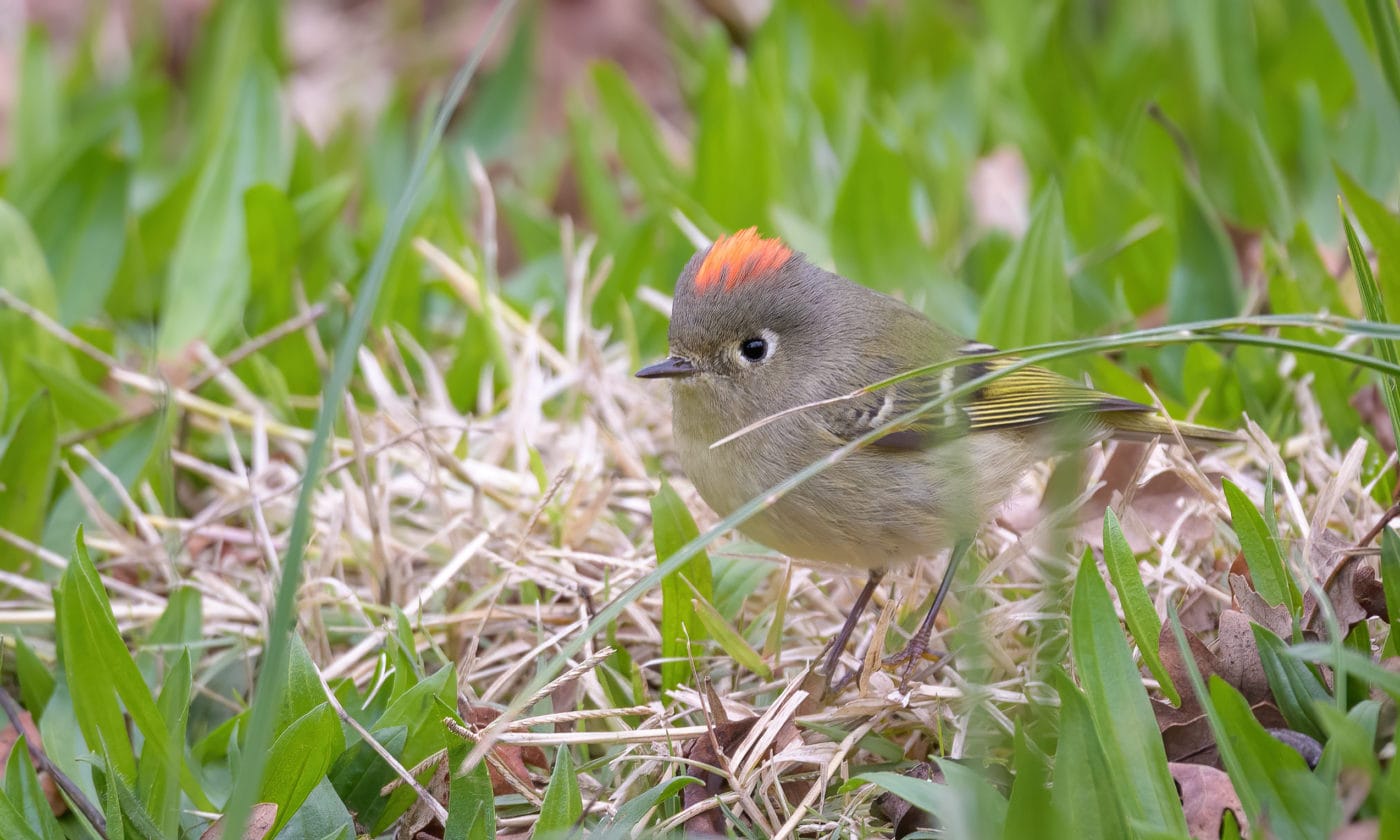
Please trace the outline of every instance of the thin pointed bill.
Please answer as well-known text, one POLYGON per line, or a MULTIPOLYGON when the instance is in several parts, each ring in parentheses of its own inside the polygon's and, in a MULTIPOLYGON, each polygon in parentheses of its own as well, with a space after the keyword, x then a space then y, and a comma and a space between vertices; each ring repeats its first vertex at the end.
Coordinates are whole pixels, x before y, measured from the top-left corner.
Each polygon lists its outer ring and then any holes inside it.
POLYGON ((635 377, 648 379, 661 378, 682 378, 694 375, 698 371, 693 363, 683 358, 672 356, 643 368, 635 373, 635 377))

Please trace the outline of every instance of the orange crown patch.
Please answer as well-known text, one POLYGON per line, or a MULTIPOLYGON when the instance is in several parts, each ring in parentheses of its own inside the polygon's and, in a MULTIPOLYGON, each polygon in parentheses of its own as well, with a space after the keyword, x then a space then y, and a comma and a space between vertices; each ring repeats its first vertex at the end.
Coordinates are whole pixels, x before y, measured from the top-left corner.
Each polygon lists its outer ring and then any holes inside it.
POLYGON ((730 235, 722 236, 715 241, 701 265, 695 279, 696 289, 703 292, 719 284, 726 291, 731 291, 740 284, 772 272, 782 266, 794 254, 780 240, 762 238, 753 226, 730 235))

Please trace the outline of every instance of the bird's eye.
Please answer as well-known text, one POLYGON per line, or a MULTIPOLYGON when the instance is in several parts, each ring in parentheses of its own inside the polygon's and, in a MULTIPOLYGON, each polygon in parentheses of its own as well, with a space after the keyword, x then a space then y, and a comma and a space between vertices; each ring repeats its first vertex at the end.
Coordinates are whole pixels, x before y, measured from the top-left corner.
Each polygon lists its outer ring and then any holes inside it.
POLYGON ((740 347, 740 354, 747 360, 753 362, 761 361, 768 355, 769 349, 769 342, 763 338, 750 338, 741 342, 740 347))

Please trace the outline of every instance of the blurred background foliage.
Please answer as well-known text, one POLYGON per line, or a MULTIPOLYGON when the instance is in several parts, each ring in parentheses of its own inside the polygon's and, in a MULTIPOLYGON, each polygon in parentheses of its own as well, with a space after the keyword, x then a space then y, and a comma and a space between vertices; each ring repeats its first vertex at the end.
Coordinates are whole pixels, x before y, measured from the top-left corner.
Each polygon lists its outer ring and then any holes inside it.
MULTIPOLYGON (((557 45, 573 17, 619 3, 529 3, 440 148, 412 218, 411 232, 476 261, 524 314, 543 306, 556 330, 564 298, 559 213, 598 240, 591 259, 610 262, 592 314, 648 355, 664 342, 665 317, 636 298, 641 286, 667 291, 693 247, 675 220, 681 214, 708 236, 754 224, 862 283, 903 295, 955 330, 1006 346, 1264 311, 1352 311, 1358 306, 1343 271, 1337 195, 1393 201, 1400 169, 1400 79, 1373 42, 1375 0, 1210 2, 852 4, 779 1, 753 30, 727 26, 685 3, 623 4, 642 19, 630 37, 658 40, 661 51, 626 69, 588 54, 614 43, 557 45), (490 167, 499 202, 500 264, 483 264, 479 201, 465 162, 470 149, 490 167), (560 48, 574 51, 553 74, 540 70, 560 48)), ((293 102, 304 67, 287 53, 288 23, 279 3, 217 3, 181 46, 156 22, 135 17, 123 66, 103 62, 112 25, 99 3, 61 46, 41 26, 27 30, 19 54, 3 181, 4 284, 101 347, 177 376, 195 339, 219 353, 293 316, 299 299, 340 301, 353 294, 453 56, 441 48, 380 80, 373 112, 322 118, 314 136, 293 102)), ((1206 394, 1201 419, 1231 424, 1243 409, 1275 432, 1289 424, 1290 399, 1276 363, 1259 350, 1195 348, 1085 363, 1100 384, 1143 399, 1141 376, 1178 412, 1206 394)), ((458 406, 475 407, 491 341, 402 242, 376 316, 455 356, 449 383, 458 406)), ((0 315, 15 347, 3 366, 7 428, 40 387, 55 394, 62 433, 95 428, 121 415, 101 389, 101 373, 9 311, 0 315)), ((281 342, 240 362, 238 373, 263 388, 287 415, 309 410, 321 375, 306 345, 281 342)), ((1339 443, 1363 433, 1364 420, 1347 405, 1355 374, 1330 362, 1300 362, 1333 397, 1322 404, 1339 443)), ((468 34, 477 18, 399 2, 388 15, 401 29, 455 24, 468 34)), ((1400 286, 1383 264, 1382 287, 1400 286)))
MULTIPOLYGON (((528 6, 440 149, 412 220, 413 235, 479 255, 479 201, 464 162, 471 149, 491 167, 500 203, 501 286, 524 313, 544 303, 557 321, 563 297, 558 212, 598 239, 593 260, 612 260, 592 314, 650 353, 663 341, 664 317, 635 299, 641 285, 666 291, 693 248, 673 218, 682 213, 708 236, 754 224, 862 283, 904 295, 959 332, 1008 346, 1249 312, 1351 310, 1355 295, 1338 282, 1340 178, 1385 202, 1396 195, 1400 156, 1396 79, 1376 56, 1367 1, 1336 2, 906 3, 867 7, 822 0, 778 3, 737 49, 730 30, 681 3, 640 10, 669 41, 669 66, 639 79, 604 61, 550 92, 552 114, 537 107, 542 20, 564 3, 528 6), (652 106, 670 83, 680 107, 659 116, 652 106)), ((173 366, 196 338, 219 352, 292 316, 296 288, 309 301, 352 293, 443 78, 422 71, 394 80, 379 113, 343 119, 315 138, 290 110, 287 86, 299 71, 287 54, 279 3, 217 3, 177 67, 157 25, 138 21, 126 68, 102 66, 103 13, 96 10, 62 51, 39 27, 24 36, 4 174, 6 283, 100 345, 173 366)), ((1145 395, 1128 380, 1140 373, 1178 410, 1208 392, 1202 419, 1229 423, 1243 409, 1277 429, 1288 403, 1276 366, 1246 350, 1199 349, 1142 353, 1091 366, 1104 385, 1145 395)), ((453 396, 463 406, 475 406, 486 340, 402 243, 379 308, 378 322, 400 324, 428 347, 455 346, 453 396)), ((33 335, 5 367, 7 424, 41 386, 78 394, 99 383, 51 339, 33 335)), ((295 411, 320 380, 306 347, 276 346, 243 362, 244 372, 295 411)), ((59 411, 65 433, 116 417, 108 403, 59 411)), ((1342 402, 1328 406, 1332 430, 1343 444, 1361 429, 1342 402)), ((1318 378, 1348 380, 1349 373, 1319 366, 1318 378)), ((404 2, 399 15, 429 14, 404 2)))

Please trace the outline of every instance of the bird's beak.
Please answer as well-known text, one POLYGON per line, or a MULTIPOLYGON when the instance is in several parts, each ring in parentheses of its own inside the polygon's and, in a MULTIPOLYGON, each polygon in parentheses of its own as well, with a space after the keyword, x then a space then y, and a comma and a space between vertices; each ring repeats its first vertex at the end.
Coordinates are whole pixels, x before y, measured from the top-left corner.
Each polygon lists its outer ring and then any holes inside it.
POLYGON ((635 377, 648 379, 661 378, 682 378, 692 376, 698 372, 693 363, 686 359, 674 355, 663 360, 647 366, 636 372, 635 377))

